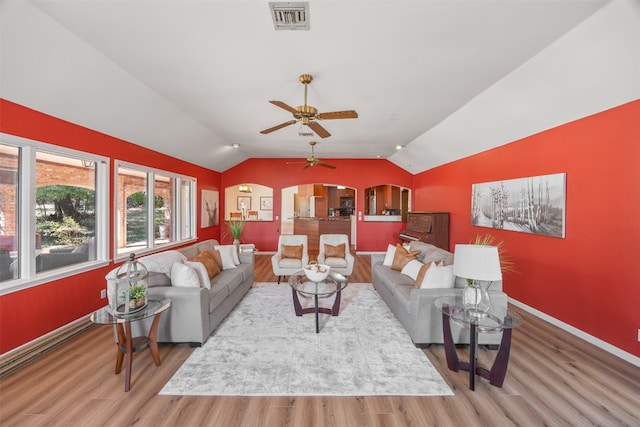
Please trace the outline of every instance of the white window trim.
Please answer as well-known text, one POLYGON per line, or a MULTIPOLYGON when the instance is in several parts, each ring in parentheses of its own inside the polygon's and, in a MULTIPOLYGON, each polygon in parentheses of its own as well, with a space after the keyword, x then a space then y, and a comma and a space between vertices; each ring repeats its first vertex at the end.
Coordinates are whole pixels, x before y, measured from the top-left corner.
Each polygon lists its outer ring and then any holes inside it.
POLYGON ((0 296, 73 275, 105 266, 109 264, 108 252, 109 244, 109 180, 110 158, 67 148, 4 133, 0 133, 0 143, 20 148, 20 177, 18 204, 20 211, 18 219, 21 239, 19 244, 20 278, 0 282, 0 296), (35 201, 36 185, 35 181, 36 155, 38 151, 95 162, 96 168, 96 205, 95 209, 96 217, 96 260, 90 261, 36 274, 35 257, 35 201))
POLYGON ((196 178, 147 166, 137 164, 120 160, 114 160, 114 204, 113 209, 114 227, 113 246, 114 262, 118 263, 127 260, 131 252, 135 252, 137 257, 183 245, 197 240, 196 214, 197 210, 197 202, 195 198, 197 183, 196 178), (146 190, 147 196, 151 195, 152 199, 147 201, 147 214, 149 218, 153 218, 154 213, 155 179, 156 174, 174 179, 172 189, 174 206, 172 206, 171 240, 168 244, 155 245, 153 221, 147 221, 147 247, 119 253, 118 248, 118 230, 119 222, 117 218, 119 214, 118 173, 120 167, 139 171, 147 174, 146 190), (181 180, 192 182, 190 199, 192 202, 190 223, 192 228, 192 238, 180 240, 180 235, 177 231, 177 227, 180 223, 181 216, 178 193, 181 180))

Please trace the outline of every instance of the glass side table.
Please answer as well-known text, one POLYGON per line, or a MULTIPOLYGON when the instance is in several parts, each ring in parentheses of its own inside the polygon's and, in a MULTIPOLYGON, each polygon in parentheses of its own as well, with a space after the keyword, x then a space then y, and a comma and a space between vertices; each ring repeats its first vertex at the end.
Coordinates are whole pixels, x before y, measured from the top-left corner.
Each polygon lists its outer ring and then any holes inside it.
POLYGON ((93 323, 104 325, 114 325, 117 331, 118 349, 115 370, 116 375, 120 373, 124 361, 125 367, 125 392, 130 391, 130 385, 133 353, 149 347, 151 353, 156 366, 161 365, 156 338, 160 317, 162 313, 170 307, 171 303, 170 299, 163 300, 149 300, 146 307, 134 313, 127 315, 115 315, 111 307, 106 306, 92 313, 90 318, 93 323), (132 337, 131 328, 131 323, 137 321, 144 319, 154 317, 148 336, 144 337, 132 337))
POLYGON ((343 275, 339 273, 331 271, 323 281, 317 282, 310 281, 305 274, 303 270, 299 271, 291 275, 288 282, 292 289, 293 301, 296 316, 301 316, 307 313, 315 313, 316 333, 319 333, 319 313, 328 314, 334 316, 338 316, 340 308, 341 292, 348 284, 348 279, 343 275), (335 299, 332 308, 319 307, 318 302, 320 298, 328 297, 335 294, 335 299), (313 297, 315 302, 315 307, 302 308, 298 294, 307 297, 313 297))
POLYGON ((475 390, 475 376, 478 375, 489 380, 492 385, 501 387, 504 381, 508 364, 511 343, 512 329, 522 325, 523 321, 520 315, 510 310, 506 306, 498 307, 492 307, 486 314, 480 315, 471 314, 464 306, 461 295, 460 297, 444 297, 436 299, 434 303, 442 313, 444 344, 448 368, 456 372, 460 370, 469 372, 469 386, 470 390, 475 390), (491 369, 484 368, 477 366, 478 333, 503 333, 499 349, 491 369), (469 362, 460 361, 457 355, 451 331, 450 320, 470 331, 470 349, 469 362))

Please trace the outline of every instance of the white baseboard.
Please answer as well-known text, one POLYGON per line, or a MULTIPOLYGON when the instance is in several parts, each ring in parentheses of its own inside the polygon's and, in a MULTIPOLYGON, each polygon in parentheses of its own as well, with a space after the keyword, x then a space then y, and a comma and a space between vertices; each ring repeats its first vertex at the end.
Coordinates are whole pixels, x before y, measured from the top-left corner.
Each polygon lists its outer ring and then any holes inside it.
POLYGON ((538 310, 512 298, 509 298, 509 302, 518 307, 552 324, 557 327, 578 337, 636 366, 640 367, 640 358, 608 343, 583 331, 561 321, 538 310))

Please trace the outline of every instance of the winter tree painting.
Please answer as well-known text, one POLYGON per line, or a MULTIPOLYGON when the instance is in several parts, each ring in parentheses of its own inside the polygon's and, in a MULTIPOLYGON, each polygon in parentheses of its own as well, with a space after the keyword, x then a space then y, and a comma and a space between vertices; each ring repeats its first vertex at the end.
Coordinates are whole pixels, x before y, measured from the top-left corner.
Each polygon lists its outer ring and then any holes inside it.
POLYGON ((472 185, 471 221, 472 225, 565 238, 565 193, 566 173, 555 174, 476 184, 472 185))

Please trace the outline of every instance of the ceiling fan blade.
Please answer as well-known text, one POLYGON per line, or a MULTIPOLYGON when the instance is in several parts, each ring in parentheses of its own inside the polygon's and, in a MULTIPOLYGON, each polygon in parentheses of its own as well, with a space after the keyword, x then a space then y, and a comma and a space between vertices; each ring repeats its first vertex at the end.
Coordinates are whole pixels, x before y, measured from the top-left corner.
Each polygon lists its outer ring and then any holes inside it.
POLYGON ((332 135, 318 123, 314 121, 309 121, 308 125, 316 134, 322 138, 326 138, 332 135))
POLYGON ((297 120, 290 120, 290 121, 282 123, 278 125, 271 128, 260 131, 261 134, 267 134, 285 127, 293 124, 297 122, 297 120))
POLYGON ((319 167, 320 166, 326 167, 332 169, 336 169, 336 166, 325 163, 321 161, 320 161, 316 163, 319 167))
POLYGON ((273 100, 269 101, 269 102, 281 108, 286 110, 295 115, 298 114, 298 110, 288 105, 281 101, 273 100))
POLYGON ((340 111, 321 113, 317 114, 317 118, 321 120, 338 119, 349 119, 358 118, 358 113, 353 110, 346 110, 344 111, 340 111))
POLYGON ((302 168, 303 170, 308 168, 313 165, 312 163, 308 163, 302 168))

